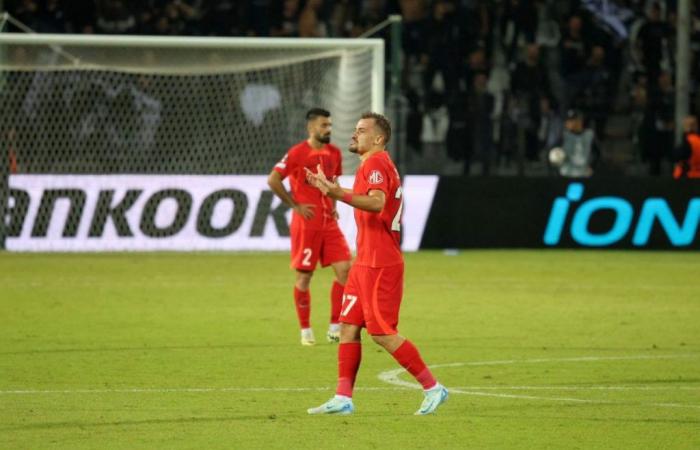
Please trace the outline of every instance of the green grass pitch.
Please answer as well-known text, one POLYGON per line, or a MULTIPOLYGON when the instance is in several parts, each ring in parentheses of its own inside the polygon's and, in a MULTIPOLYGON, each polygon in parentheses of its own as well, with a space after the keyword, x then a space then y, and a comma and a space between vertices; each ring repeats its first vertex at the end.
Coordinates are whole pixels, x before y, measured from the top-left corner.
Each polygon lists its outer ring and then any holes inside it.
MULTIPOLYGON (((310 417, 305 411, 332 396, 336 374, 336 346, 322 342, 312 348, 300 347, 291 295, 293 279, 286 254, 0 254, 0 449, 98 449, 379 448, 414 449, 481 448, 618 448, 623 449, 700 448, 700 253, 560 251, 471 251, 452 256, 433 251, 406 255, 406 284, 399 330, 415 342, 439 379, 453 391, 449 400, 434 416, 413 417, 423 396, 405 372, 391 378, 396 362, 367 339, 355 395, 356 413, 351 416, 310 417)), ((325 335, 331 271, 320 270, 312 283, 312 321, 318 339, 325 335)))

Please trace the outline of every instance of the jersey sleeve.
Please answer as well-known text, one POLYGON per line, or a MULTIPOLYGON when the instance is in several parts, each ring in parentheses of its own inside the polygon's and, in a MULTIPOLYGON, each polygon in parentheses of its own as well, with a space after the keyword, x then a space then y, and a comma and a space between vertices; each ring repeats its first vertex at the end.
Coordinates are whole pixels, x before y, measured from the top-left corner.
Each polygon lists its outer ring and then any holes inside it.
POLYGON ((382 190, 388 197, 390 194, 390 174, 387 167, 377 158, 372 158, 364 165, 363 170, 364 185, 366 186, 366 190, 365 194, 369 193, 372 190, 382 190))
POLYGON ((295 153, 293 149, 288 151, 280 161, 274 166, 273 170, 277 171, 281 175, 283 179, 287 177, 293 170, 296 165, 295 153))

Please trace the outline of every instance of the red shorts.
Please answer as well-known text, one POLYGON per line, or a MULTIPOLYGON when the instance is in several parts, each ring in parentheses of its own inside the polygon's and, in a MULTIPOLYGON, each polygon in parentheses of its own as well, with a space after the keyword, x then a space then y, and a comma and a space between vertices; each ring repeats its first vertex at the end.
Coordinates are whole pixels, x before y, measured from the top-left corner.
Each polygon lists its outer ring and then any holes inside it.
POLYGON ((377 268, 353 265, 350 271, 347 284, 345 286, 340 318, 340 322, 365 327, 370 335, 392 335, 397 334, 397 330, 403 287, 404 263, 392 266, 377 268))
POLYGON ((322 267, 325 267, 336 262, 351 260, 351 255, 349 247, 345 238, 336 222, 332 222, 325 228, 321 230, 311 229, 307 229, 301 226, 295 226, 297 222, 293 221, 291 228, 291 268, 299 270, 314 271, 320 258, 322 267))

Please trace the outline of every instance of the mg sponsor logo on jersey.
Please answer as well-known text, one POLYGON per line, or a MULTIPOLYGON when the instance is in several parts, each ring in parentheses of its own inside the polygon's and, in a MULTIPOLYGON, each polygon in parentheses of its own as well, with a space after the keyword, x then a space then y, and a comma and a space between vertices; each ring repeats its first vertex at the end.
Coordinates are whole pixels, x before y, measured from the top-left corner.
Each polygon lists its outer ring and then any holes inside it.
POLYGON ((381 184, 384 180, 379 170, 373 170, 370 174, 368 180, 369 184, 381 184))
MULTIPOLYGON (((267 186, 267 176, 169 176, 127 175, 13 175, 9 177, 10 192, 8 212, 5 221, 7 230, 6 249, 13 251, 125 251, 160 250, 177 251, 202 250, 289 250, 289 223, 292 212, 274 196, 267 186)), ((404 182, 404 190, 407 200, 403 221, 404 236, 402 244, 403 250, 414 251, 419 247, 438 181, 437 176, 407 176, 404 182)), ((351 208, 339 202, 340 226, 353 248, 356 232, 351 208)), ((353 176, 343 176, 340 183, 345 186, 352 186, 353 176)))

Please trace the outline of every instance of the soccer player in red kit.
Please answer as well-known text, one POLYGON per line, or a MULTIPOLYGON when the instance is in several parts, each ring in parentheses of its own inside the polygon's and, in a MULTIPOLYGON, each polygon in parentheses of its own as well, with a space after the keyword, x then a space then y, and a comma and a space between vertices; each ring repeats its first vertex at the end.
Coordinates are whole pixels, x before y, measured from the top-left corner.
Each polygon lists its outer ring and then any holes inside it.
POLYGON ((403 206, 403 195, 399 173, 385 148, 391 136, 390 122, 383 116, 375 113, 365 113, 358 122, 350 146, 350 151, 359 154, 361 160, 352 190, 345 190, 326 177, 325 170, 320 164, 315 171, 306 171, 309 182, 332 199, 343 201, 353 207, 357 230, 357 256, 352 266, 346 286, 340 318, 341 326, 338 356, 338 382, 335 396, 319 407, 308 409, 308 414, 349 414, 353 412, 352 393, 361 358, 361 328, 365 328, 374 341, 390 353, 423 387, 425 396, 422 405, 415 414, 422 415, 433 413, 448 397, 448 390, 437 382, 416 348, 409 340, 399 335, 397 329, 403 286, 404 265, 400 245, 401 217, 403 206))
POLYGON ((335 201, 323 195, 316 189, 307 183, 305 169, 320 166, 331 176, 339 176, 342 172, 342 155, 338 148, 330 144, 332 124, 329 112, 318 107, 308 111, 306 115, 308 138, 290 148, 282 160, 275 165, 268 178, 268 184, 275 194, 293 210, 290 229, 291 235, 291 267, 297 271, 293 297, 301 330, 301 345, 315 345, 315 338, 310 323, 310 313, 311 305, 310 284, 313 273, 319 260, 323 267, 332 266, 336 277, 331 289, 331 315, 327 338, 328 342, 338 342, 340 327, 338 323, 342 299, 342 295, 350 267, 351 254, 347 242, 338 225, 335 201), (281 180, 289 176, 291 193, 287 191, 281 180))

